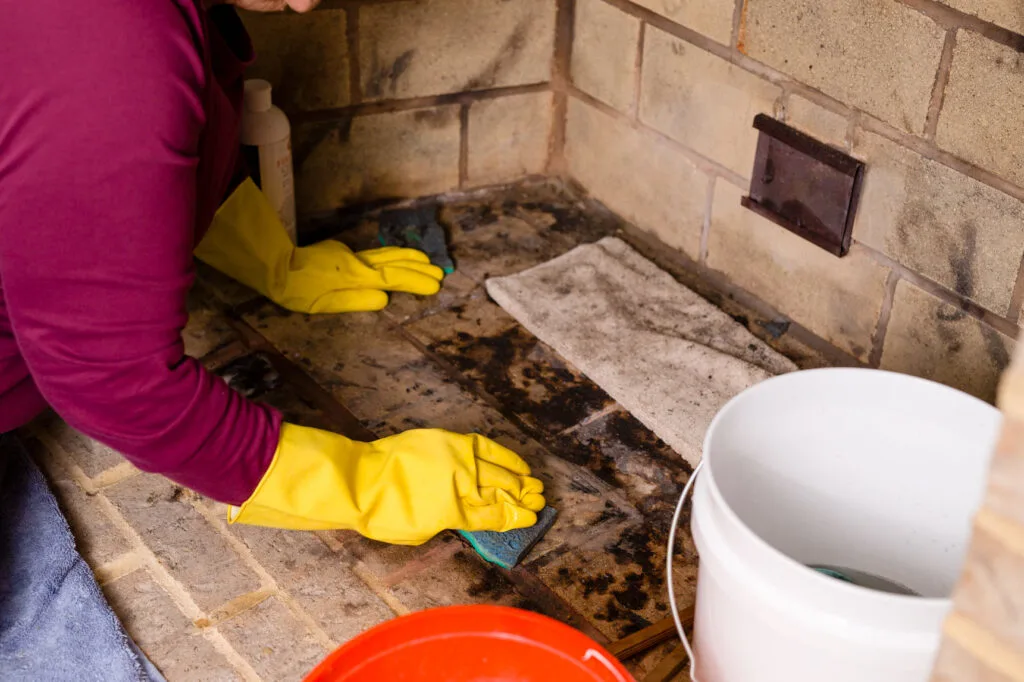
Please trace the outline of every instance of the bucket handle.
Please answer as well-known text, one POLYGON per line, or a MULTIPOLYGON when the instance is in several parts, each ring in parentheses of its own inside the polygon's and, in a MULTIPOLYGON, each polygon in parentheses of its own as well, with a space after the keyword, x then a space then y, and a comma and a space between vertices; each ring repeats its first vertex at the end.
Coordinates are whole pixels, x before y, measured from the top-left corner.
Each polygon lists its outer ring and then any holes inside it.
POLYGON ((694 486, 698 475, 705 463, 703 459, 694 470, 684 488, 675 509, 671 524, 666 555, 667 559, 666 576, 669 598, 669 605, 675 626, 690 661, 690 678, 692 682, 698 682, 696 675, 696 663, 692 647, 684 629, 675 596, 673 577, 673 562, 676 534, 682 510, 686 500, 694 486))

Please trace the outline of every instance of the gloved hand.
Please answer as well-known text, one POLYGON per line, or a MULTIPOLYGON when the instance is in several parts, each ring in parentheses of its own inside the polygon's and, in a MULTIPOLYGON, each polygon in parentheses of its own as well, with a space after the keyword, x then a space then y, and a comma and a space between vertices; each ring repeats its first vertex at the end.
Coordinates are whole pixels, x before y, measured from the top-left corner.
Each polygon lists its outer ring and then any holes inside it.
POLYGON ((228 522, 301 530, 352 529, 370 538, 394 544, 420 545, 444 529, 502 531, 534 525, 544 504, 542 481, 529 476, 531 470, 517 454, 478 434, 462 435, 440 430, 413 430, 369 443, 353 441, 337 434, 284 423, 275 457, 253 495, 239 507, 228 507, 228 522))
POLYGON ((289 310, 307 313, 330 313, 380 310, 388 304, 387 290, 423 295, 437 294, 444 274, 441 269, 430 264, 427 256, 418 250, 389 247, 355 253, 338 241, 327 241, 301 248, 292 244, 276 212, 261 191, 250 179, 246 179, 217 211, 209 230, 195 250, 195 255, 210 266, 248 286, 289 310))

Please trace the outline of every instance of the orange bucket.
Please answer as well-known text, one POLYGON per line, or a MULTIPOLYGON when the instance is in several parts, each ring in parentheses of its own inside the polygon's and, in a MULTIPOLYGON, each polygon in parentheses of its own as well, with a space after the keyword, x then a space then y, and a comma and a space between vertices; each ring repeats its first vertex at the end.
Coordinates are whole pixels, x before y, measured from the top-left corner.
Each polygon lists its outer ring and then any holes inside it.
POLYGON ((479 605, 447 607, 418 612, 383 623, 338 648, 305 678, 305 682, 550 682, 634 682, 634 678, 604 649, 579 631, 547 617, 514 608, 479 605))

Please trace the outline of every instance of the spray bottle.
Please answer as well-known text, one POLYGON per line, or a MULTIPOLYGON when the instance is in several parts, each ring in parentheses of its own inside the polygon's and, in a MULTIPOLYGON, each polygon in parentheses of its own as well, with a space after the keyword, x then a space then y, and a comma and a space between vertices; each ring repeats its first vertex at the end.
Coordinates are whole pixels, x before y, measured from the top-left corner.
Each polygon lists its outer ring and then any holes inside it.
POLYGON ((277 212, 292 242, 296 242, 296 215, 289 121, 284 113, 272 103, 270 82, 260 79, 245 80, 241 133, 242 152, 245 157, 254 182, 259 186, 277 212))

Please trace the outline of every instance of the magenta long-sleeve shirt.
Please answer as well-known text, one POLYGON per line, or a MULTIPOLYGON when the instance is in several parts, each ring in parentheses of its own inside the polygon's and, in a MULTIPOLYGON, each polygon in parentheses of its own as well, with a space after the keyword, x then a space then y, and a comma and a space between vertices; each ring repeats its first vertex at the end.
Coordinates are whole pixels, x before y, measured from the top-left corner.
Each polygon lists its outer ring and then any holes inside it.
POLYGON ((270 464, 277 442, 281 417, 273 410, 248 402, 184 354, 181 332, 187 319, 185 300, 193 278, 192 252, 229 185, 235 168, 242 71, 252 56, 249 41, 232 9, 221 7, 206 15, 199 0, 29 0, 5 4, 0 22, 0 433, 18 427, 50 404, 70 425, 119 451, 141 469, 157 472, 221 501, 238 504, 248 497, 270 464))

